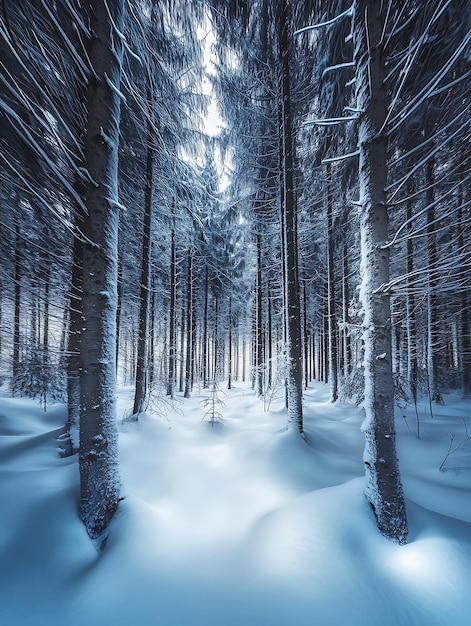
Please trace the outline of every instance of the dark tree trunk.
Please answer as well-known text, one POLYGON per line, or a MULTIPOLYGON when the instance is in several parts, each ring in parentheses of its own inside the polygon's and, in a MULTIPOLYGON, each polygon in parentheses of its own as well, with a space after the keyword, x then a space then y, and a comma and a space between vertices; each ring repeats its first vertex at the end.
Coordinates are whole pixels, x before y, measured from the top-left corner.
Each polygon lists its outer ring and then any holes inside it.
POLYGON ((203 387, 204 389, 209 388, 208 371, 208 311, 209 289, 209 273, 208 266, 206 266, 205 275, 204 307, 203 327, 202 350, 202 369, 203 387))
POLYGON ((460 361, 461 390, 464 398, 471 398, 471 338, 469 309, 470 303, 469 293, 470 275, 470 264, 471 256, 468 251, 469 242, 465 236, 465 232, 469 223, 469 206, 465 206, 464 197, 464 162, 465 156, 462 152, 462 160, 460 170, 460 186, 457 200, 459 209, 458 214, 458 250, 460 291, 459 295, 460 303, 460 361))
POLYGON ((428 207, 427 212, 427 239, 429 278, 428 293, 428 371, 430 392, 432 400, 440 404, 443 402, 442 396, 439 390, 438 371, 438 358, 440 339, 438 317, 437 277, 438 261, 436 239, 435 208, 435 177, 434 173, 435 165, 435 161, 432 156, 427 162, 426 167, 426 203, 428 207))
POLYGON ((327 259, 327 298, 329 361, 329 375, 331 390, 331 402, 335 402, 338 398, 338 357, 337 334, 337 324, 335 308, 335 287, 334 264, 333 202, 332 187, 331 166, 329 162, 327 166, 327 246, 328 250, 327 259))
MULTIPOLYGON (((71 277, 69 308, 68 358, 67 367, 68 411, 67 429, 71 444, 71 452, 75 454, 79 449, 80 398, 80 368, 81 364, 80 353, 80 345, 82 325, 82 278, 83 244, 76 234, 73 244, 73 261, 71 277)), ((77 212, 81 209, 76 208, 77 212)))
POLYGON ((170 291, 169 314, 169 360, 167 393, 173 400, 175 391, 176 367, 176 281, 176 258, 175 235, 174 229, 172 230, 171 237, 170 273, 170 291))
POLYGON ((90 0, 91 32, 88 54, 93 71, 88 87, 88 118, 86 142, 86 166, 91 180, 87 186, 86 201, 88 214, 84 219, 84 231, 87 237, 83 257, 83 329, 81 339, 81 404, 79 464, 80 474, 80 516, 91 538, 99 538, 106 529, 118 506, 120 487, 118 459, 116 412, 116 324, 117 290, 118 178, 118 157, 120 98, 119 94, 122 57, 122 44, 120 34, 123 28, 124 0, 90 0))
POLYGON ((229 299, 229 318, 228 322, 229 326, 228 349, 228 383, 227 388, 230 390, 232 387, 232 349, 233 351, 232 342, 233 338, 232 327, 233 326, 232 321, 232 298, 230 294, 229 299))
POLYGON ((256 361, 255 365, 256 369, 256 377, 257 383, 256 385, 258 397, 262 397, 264 392, 263 385, 264 363, 263 321, 263 291, 262 276, 263 272, 262 267, 262 252, 261 235, 257 233, 257 284, 256 297, 257 301, 256 320, 256 361))
POLYGON ((281 70, 280 87, 281 120, 280 137, 280 144, 282 159, 282 190, 281 209, 284 217, 285 235, 285 268, 284 275, 286 294, 288 381, 287 387, 288 423, 303 433, 303 417, 302 402, 303 386, 302 353, 301 312, 298 265, 297 234, 297 211, 294 187, 294 167, 295 163, 291 103, 289 52, 291 44, 288 32, 290 21, 288 17, 288 1, 280 0, 278 55, 281 70))
POLYGON ((153 152, 152 141, 153 135, 152 112, 152 97, 149 89, 147 95, 148 104, 147 119, 147 134, 145 184, 144 199, 144 213, 142 243, 140 290, 140 300, 137 355, 135 393, 133 409, 133 415, 137 418, 139 414, 143 412, 147 395, 148 379, 148 340, 150 299, 151 257, 151 233, 152 211, 153 177, 153 152))
POLYGON ((14 320, 13 337, 12 390, 12 395, 18 394, 20 387, 20 383, 19 379, 20 373, 20 321, 21 299, 21 259, 20 226, 18 222, 16 225, 15 240, 14 265, 14 320))
POLYGON ((189 398, 191 394, 192 369, 193 357, 193 344, 192 340, 193 330, 193 291, 192 287, 193 273, 193 254, 191 248, 188 252, 187 283, 186 321, 186 357, 185 380, 185 386, 184 397, 189 398))

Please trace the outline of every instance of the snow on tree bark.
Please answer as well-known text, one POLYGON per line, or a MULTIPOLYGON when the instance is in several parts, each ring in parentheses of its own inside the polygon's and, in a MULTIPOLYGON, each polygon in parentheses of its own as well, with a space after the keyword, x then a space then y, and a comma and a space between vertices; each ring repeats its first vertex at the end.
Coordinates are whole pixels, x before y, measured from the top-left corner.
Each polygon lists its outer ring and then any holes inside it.
POLYGON ((118 190, 117 185, 120 102, 119 91, 122 56, 122 42, 120 32, 123 24, 124 0, 90 0, 91 30, 89 57, 93 70, 88 89, 88 117, 86 141, 86 165, 92 182, 87 185, 86 204, 88 213, 84 221, 84 230, 91 243, 84 243, 83 264, 83 327, 81 335, 81 400, 79 464, 80 472, 80 516, 90 537, 95 538, 102 536, 118 507, 120 487, 118 463, 115 380, 116 374, 117 247, 118 225, 118 190))
POLYGON ((360 155, 359 172, 361 215, 361 244, 362 266, 361 298, 364 314, 363 327, 365 382, 365 396, 364 405, 366 417, 363 427, 365 438, 364 460, 367 480, 366 496, 374 511, 380 532, 400 545, 406 542, 408 532, 404 499, 396 452, 396 437, 394 419, 394 388, 392 372, 391 319, 390 298, 383 286, 389 282, 389 248, 382 247, 388 236, 388 211, 386 201, 387 162, 386 158, 387 138, 382 129, 387 113, 387 97, 384 82, 385 72, 383 51, 381 42, 383 23, 381 12, 382 3, 377 0, 356 0, 354 15, 354 40, 357 86, 357 109, 362 111, 359 122, 359 139, 360 155))
POLYGON ((298 265, 296 200, 294 186, 294 147, 291 102, 288 25, 288 2, 281 0, 279 7, 279 59, 281 67, 280 86, 280 128, 282 229, 284 227, 284 275, 286 299, 286 324, 288 371, 287 382, 288 424, 295 426, 302 434, 303 430, 303 415, 302 398, 303 390, 301 308, 298 265))

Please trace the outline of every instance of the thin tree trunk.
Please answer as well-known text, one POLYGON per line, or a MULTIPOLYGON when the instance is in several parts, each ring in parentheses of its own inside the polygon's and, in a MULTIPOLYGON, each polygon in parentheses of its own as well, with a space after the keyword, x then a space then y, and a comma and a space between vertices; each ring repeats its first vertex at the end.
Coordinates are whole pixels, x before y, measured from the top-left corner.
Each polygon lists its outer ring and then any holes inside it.
POLYGON ((263 386, 264 362, 263 322, 263 295, 262 272, 262 252, 261 235, 257 233, 257 287, 256 294, 257 300, 256 321, 256 344, 257 348, 256 355, 256 363, 257 393, 259 397, 262 397, 264 392, 263 386))
POLYGON ((191 394, 192 364, 192 351, 193 353, 192 330, 193 326, 192 321, 193 305, 192 301, 193 291, 192 287, 193 261, 193 254, 190 248, 188 252, 187 285, 187 301, 186 305, 187 309, 186 316, 186 358, 185 381, 185 386, 184 397, 189 398, 191 394))
POLYGON ((139 414, 143 412, 147 395, 148 377, 148 341, 149 323, 151 263, 151 233, 152 211, 153 179, 153 154, 152 139, 153 135, 152 114, 152 96, 150 88, 148 88, 147 97, 147 127, 146 166, 144 200, 144 213, 142 243, 140 289, 140 300, 137 357, 135 392, 133 410, 133 415, 137 418, 139 414))
POLYGON ((205 275, 204 307, 203 322, 202 354, 202 368, 203 388, 205 389, 209 388, 208 371, 208 311, 209 289, 209 272, 208 267, 206 264, 205 275))
POLYGON ((364 341, 365 395, 364 405, 366 417, 363 427, 365 438, 364 460, 367 480, 366 496, 375 514, 379 531, 393 541, 402 544, 407 540, 407 524, 404 498, 396 453, 396 436, 394 418, 394 388, 392 372, 390 299, 387 291, 381 287, 389 282, 389 248, 383 247, 388 238, 388 212, 385 193, 387 173, 387 137, 383 129, 388 105, 385 84, 384 52, 382 48, 383 24, 380 5, 376 0, 356 0, 354 7, 354 42, 357 84, 357 109, 362 111, 359 123, 359 145, 360 151, 359 178, 361 209, 361 234, 362 268, 361 301, 364 309, 363 332, 364 341))
POLYGON ((336 402, 338 398, 338 356, 337 333, 337 325, 335 309, 335 290, 334 267, 334 245, 333 222, 333 203, 332 188, 331 165, 329 162, 326 167, 327 169, 327 246, 328 250, 327 259, 327 298, 328 320, 329 368, 329 375, 331 390, 331 402, 336 402))
MULTIPOLYGON (((67 376, 68 402, 68 411, 67 428, 71 445, 71 454, 76 453, 79 449, 80 398, 80 368, 81 364, 80 353, 80 347, 82 324, 82 272, 83 244, 76 234, 73 244, 73 259, 69 303, 69 322, 68 345, 67 376)), ((76 211, 81 211, 77 206, 76 211)))
POLYGON ((442 396, 439 390, 438 371, 438 355, 440 339, 439 331, 438 316, 437 279, 438 259, 436 241, 435 206, 435 178, 434 174, 435 162, 433 157, 427 161, 426 168, 426 203, 428 207, 427 214, 427 238, 429 278, 428 295, 428 372, 431 397, 433 401, 442 404, 443 402, 442 396))
POLYGON ((85 155, 87 171, 91 182, 87 186, 86 202, 88 214, 84 219, 84 231, 87 237, 83 257, 83 322, 81 360, 81 404, 79 465, 80 473, 80 516, 90 537, 97 538, 103 534, 118 507, 120 486, 117 439, 116 406, 116 329, 117 283, 118 189, 118 156, 120 101, 119 93, 122 57, 122 43, 120 34, 123 30, 124 0, 89 0, 92 36, 89 45, 88 56, 93 69, 88 88, 88 118, 85 155))
POLYGON ((169 367, 168 378, 167 393, 173 400, 175 392, 176 366, 176 286, 176 256, 175 233, 172 229, 171 237, 170 282, 169 322, 169 367))
POLYGON ((21 299, 21 259, 20 226, 17 221, 15 233, 14 271, 14 322, 13 337, 12 390, 12 395, 16 395, 19 392, 20 386, 19 376, 20 372, 20 321, 21 299))
POLYGON ((458 216, 458 250, 460 291, 459 295, 460 303, 460 329, 459 333, 460 339, 460 357, 459 362, 461 381, 461 391, 464 398, 471 398, 471 350, 470 317, 469 312, 470 300, 469 296, 470 256, 468 249, 469 243, 465 237, 466 226, 469 222, 469 208, 464 208, 464 153, 461 154, 462 158, 460 170, 460 184, 457 201, 459 209, 458 216))

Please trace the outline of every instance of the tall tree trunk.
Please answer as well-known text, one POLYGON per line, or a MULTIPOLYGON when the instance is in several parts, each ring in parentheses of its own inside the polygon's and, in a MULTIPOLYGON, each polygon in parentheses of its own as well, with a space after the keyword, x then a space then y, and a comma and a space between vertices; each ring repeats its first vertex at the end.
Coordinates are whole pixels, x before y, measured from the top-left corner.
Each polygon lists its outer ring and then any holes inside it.
POLYGON ((116 367, 118 372, 119 354, 120 332, 121 320, 122 300, 124 283, 123 282, 123 272, 122 261, 118 256, 117 285, 117 301, 116 324, 116 367))
POLYGON ((20 373, 20 320, 21 298, 21 259, 20 226, 18 222, 16 223, 15 238, 14 267, 14 317, 13 340, 13 352, 12 356, 13 360, 12 367, 12 395, 18 394, 20 387, 19 375, 20 373))
POLYGON ((44 270, 44 293, 43 328, 42 352, 41 375, 41 400, 43 404, 44 411, 47 411, 47 395, 49 387, 49 304, 50 278, 47 266, 44 270))
POLYGON ((233 339, 232 326, 233 328, 232 317, 232 297, 230 294, 229 299, 229 318, 228 322, 229 326, 228 349, 228 383, 227 388, 230 390, 232 387, 232 354, 233 348, 232 343, 233 339))
POLYGON ((144 211, 141 264, 139 321, 135 392, 133 410, 133 415, 137 417, 143 411, 147 395, 148 377, 148 345, 149 323, 151 263, 151 233, 152 211, 153 179, 153 155, 152 138, 153 134, 152 113, 152 95, 149 87, 147 93, 146 166, 144 200, 144 211))
MULTIPOLYGON (((408 226, 407 251, 407 294, 406 301, 407 323, 407 359, 408 381, 415 408, 417 405, 418 367, 417 352, 416 321, 414 288, 415 284, 413 275, 414 267, 414 246, 412 236, 413 223, 412 225, 413 209, 412 197, 407 202, 406 215, 408 226)), ((412 195, 412 186, 409 184, 407 193, 408 197, 412 195)))
POLYGON ((209 272, 208 267, 206 264, 205 275, 204 307, 203 322, 202 354, 202 368, 203 388, 205 389, 209 388, 208 371, 209 364, 208 363, 208 311, 209 289, 209 272))
POLYGON ((442 404, 443 402, 442 396, 439 390, 438 371, 438 356, 440 339, 438 317, 437 277, 438 263, 436 240, 435 207, 435 177, 434 173, 435 165, 435 161, 432 156, 426 163, 426 203, 428 207, 427 212, 427 238, 429 282, 428 289, 428 349, 427 353, 429 384, 432 401, 442 404))
POLYGON ((86 201, 88 214, 84 219, 84 231, 87 237, 83 257, 83 329, 81 337, 81 404, 79 464, 80 474, 80 516, 90 537, 97 538, 104 533, 118 506, 120 486, 117 439, 116 406, 116 337, 118 202, 118 157, 122 47, 121 33, 123 29, 124 0, 89 0, 91 23, 91 37, 88 54, 93 71, 88 88, 88 119, 86 141, 86 166, 91 180, 87 186, 86 201))
MULTIPOLYGON (((76 234, 73 244, 73 258, 69 302, 69 321, 68 344, 67 376, 68 406, 67 428, 71 445, 71 453, 76 453, 79 449, 80 398, 80 371, 81 363, 80 352, 82 324, 82 279, 83 243, 76 234)), ((77 206, 76 224, 78 228, 78 214, 80 210, 77 206)))
POLYGON ((170 290, 169 313, 169 360, 167 393, 173 400, 175 392, 176 366, 176 279, 176 258, 175 235, 174 229, 171 233, 170 277, 170 290))
POLYGON ((191 249, 188 252, 187 282, 186 323, 186 357, 185 380, 185 386, 184 397, 189 398, 191 394, 192 367, 193 357, 193 348, 192 335, 193 325, 192 321, 193 307, 193 291, 192 287, 193 275, 193 253, 191 249))
POLYGON ((348 258, 347 232, 348 224, 348 219, 347 210, 343 211, 343 241, 342 264, 342 352, 343 366, 342 371, 344 379, 347 380, 351 370, 351 343, 349 329, 349 307, 350 295, 348 277, 349 273, 348 258))
POLYGON ((288 0, 280 0, 278 56, 281 69, 280 88, 281 119, 280 142, 282 161, 282 191, 281 208, 284 215, 285 235, 285 268, 284 277, 286 288, 286 309, 288 376, 287 394, 288 410, 288 423, 303 433, 303 414, 302 401, 303 389, 301 311, 298 266, 297 233, 297 211, 294 187, 294 170, 295 162, 291 102, 289 52, 291 45, 288 31, 290 22, 288 16, 288 0))
POLYGON ((327 246, 328 250, 327 259, 327 293, 328 325, 329 365, 329 375, 331 391, 331 402, 336 402, 338 398, 338 356, 337 333, 337 325, 335 307, 335 293, 334 260, 333 205, 332 184, 331 165, 329 162, 326 167, 327 169, 327 246))
POLYGON ((471 256, 469 252, 469 240, 465 236, 470 216, 469 206, 465 206, 464 195, 464 167, 465 157, 464 150, 461 154, 460 180, 460 184, 457 201, 459 209, 458 212, 458 250, 460 291, 459 295, 460 303, 460 326, 459 333, 460 357, 459 362, 461 382, 461 390, 464 398, 471 398, 471 339, 469 306, 470 306, 469 282, 470 274, 470 264, 471 256))
POLYGON ((257 348, 256 355, 256 361, 257 393, 259 397, 262 397, 264 392, 263 386, 264 370, 264 352, 263 329, 263 304, 262 263, 262 252, 261 235, 257 233, 257 283, 256 296, 257 300, 256 321, 256 344, 257 348))
POLYGON ((359 176, 361 211, 361 236, 362 270, 361 299, 364 311, 363 327, 365 375, 365 409, 366 417, 363 427, 365 438, 364 460, 367 480, 366 496, 375 514, 379 530, 392 541, 402 544, 406 542, 408 532, 404 499, 396 452, 396 436, 394 418, 394 388, 392 372, 390 297, 382 287, 389 282, 389 248, 383 247, 388 238, 388 213, 385 193, 387 174, 387 136, 383 129, 388 105, 385 84, 384 52, 382 46, 383 25, 382 4, 375 0, 355 0, 353 29, 357 86, 357 109, 362 111, 359 122, 359 143, 360 153, 359 176))

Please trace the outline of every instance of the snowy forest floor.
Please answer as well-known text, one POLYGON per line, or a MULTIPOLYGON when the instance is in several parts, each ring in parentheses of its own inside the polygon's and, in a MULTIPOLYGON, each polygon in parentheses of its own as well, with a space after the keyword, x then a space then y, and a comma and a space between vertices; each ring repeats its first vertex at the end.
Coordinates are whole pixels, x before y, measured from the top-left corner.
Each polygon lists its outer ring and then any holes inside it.
POLYGON ((449 457, 442 472, 438 469, 448 450, 450 430, 455 433, 454 447, 467 437, 462 419, 471 415, 471 405, 450 394, 430 418, 427 401, 421 400, 421 440, 414 436, 415 414, 409 407, 406 421, 397 413, 398 446, 410 526, 409 544, 401 547, 387 542, 376 530, 373 515, 364 498, 362 411, 349 404, 329 404, 327 387, 316 383, 305 393, 305 439, 285 428, 286 416, 279 397, 267 413, 248 385, 237 383, 234 389, 219 394, 226 405, 220 408, 224 421, 212 425, 205 420, 207 391, 197 391, 190 400, 178 399, 165 418, 145 413, 137 423, 122 420, 132 403, 132 390, 119 390, 120 444, 124 500, 113 521, 105 551, 98 553, 77 517, 78 483, 77 457, 60 458, 58 448, 66 413, 65 406, 53 406, 45 414, 36 401, 0 397, 0 624, 11 626, 279 626, 447 626, 468 625, 471 612, 471 441, 467 441, 449 457))

